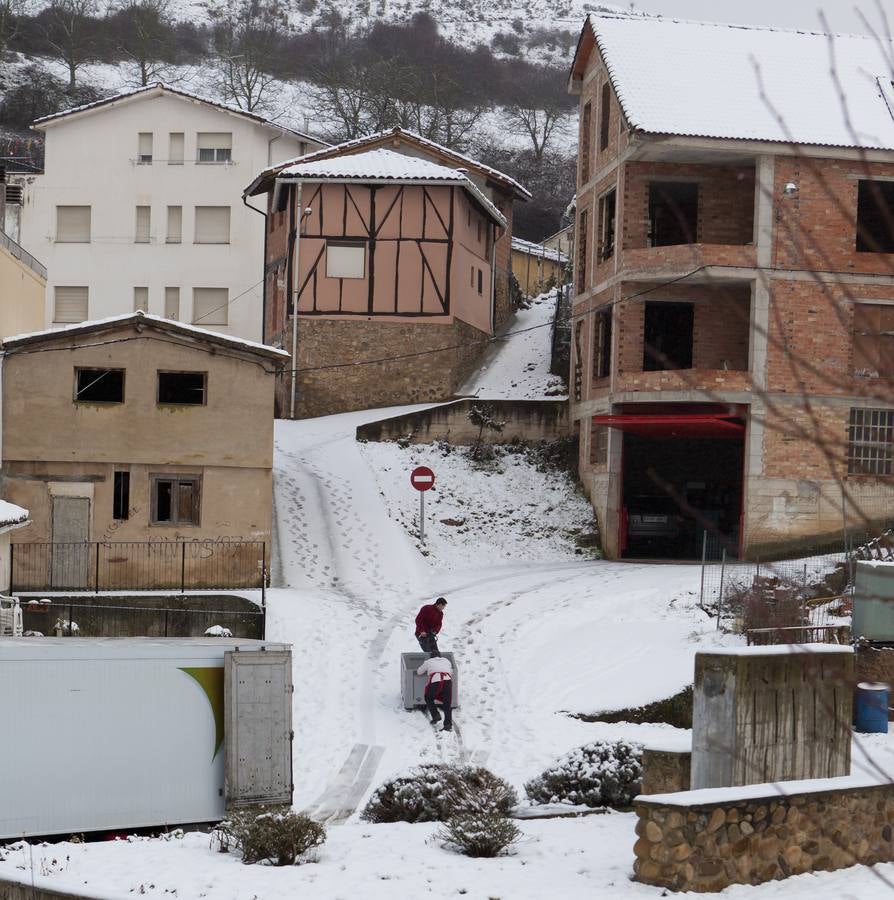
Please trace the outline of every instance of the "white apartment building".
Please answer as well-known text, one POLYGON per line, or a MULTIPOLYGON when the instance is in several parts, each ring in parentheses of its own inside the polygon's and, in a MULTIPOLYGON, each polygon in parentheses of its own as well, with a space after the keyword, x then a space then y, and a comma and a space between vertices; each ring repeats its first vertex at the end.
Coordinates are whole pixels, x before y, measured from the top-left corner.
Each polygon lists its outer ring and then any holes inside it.
POLYGON ((324 147, 324 143, 249 113, 229 108, 160 83, 37 120, 33 127, 45 133, 45 173, 25 180, 19 242, 47 266, 46 323, 48 327, 123 314, 137 309, 252 340, 262 341, 265 218, 242 203, 242 190, 260 169, 324 147))

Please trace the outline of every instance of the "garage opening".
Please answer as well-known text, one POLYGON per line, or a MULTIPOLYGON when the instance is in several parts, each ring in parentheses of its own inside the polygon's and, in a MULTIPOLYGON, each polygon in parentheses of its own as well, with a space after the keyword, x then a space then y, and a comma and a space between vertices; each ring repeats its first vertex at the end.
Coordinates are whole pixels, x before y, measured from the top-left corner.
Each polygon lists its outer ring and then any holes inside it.
POLYGON ((619 520, 619 551, 624 558, 700 559, 704 534, 707 530, 709 555, 718 555, 725 546, 728 556, 736 556, 739 548, 744 458, 744 415, 735 408, 698 405, 670 412, 665 404, 658 411, 595 417, 622 432, 621 500, 619 520))

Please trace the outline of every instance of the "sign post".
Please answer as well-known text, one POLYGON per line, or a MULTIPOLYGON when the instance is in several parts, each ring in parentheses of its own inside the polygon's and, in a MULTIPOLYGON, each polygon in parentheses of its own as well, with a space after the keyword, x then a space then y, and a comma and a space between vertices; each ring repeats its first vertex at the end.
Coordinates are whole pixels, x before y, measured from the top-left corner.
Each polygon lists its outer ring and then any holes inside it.
POLYGON ((419 492, 420 505, 419 520, 419 532, 421 544, 425 544, 424 521, 424 500, 425 492, 432 488, 435 482, 435 476, 433 470, 425 466, 419 466, 412 471, 410 475, 410 482, 413 488, 419 492))

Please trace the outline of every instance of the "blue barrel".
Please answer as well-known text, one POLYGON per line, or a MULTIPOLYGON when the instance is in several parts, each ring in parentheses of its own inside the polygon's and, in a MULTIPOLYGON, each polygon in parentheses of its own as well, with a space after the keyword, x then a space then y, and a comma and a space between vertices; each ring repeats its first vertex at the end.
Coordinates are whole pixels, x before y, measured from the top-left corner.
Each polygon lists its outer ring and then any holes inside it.
POLYGON ((863 733, 888 733, 888 723, 889 685, 882 683, 862 682, 857 685, 855 716, 857 731, 863 733))

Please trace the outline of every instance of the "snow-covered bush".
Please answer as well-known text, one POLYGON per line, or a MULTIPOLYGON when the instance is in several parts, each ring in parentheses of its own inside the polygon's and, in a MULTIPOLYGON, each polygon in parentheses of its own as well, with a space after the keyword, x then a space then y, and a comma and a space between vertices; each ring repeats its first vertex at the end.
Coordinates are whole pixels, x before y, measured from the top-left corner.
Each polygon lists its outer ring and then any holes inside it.
POLYGON ((614 807, 629 806, 641 789, 642 767, 641 763, 642 749, 641 745, 624 741, 595 741, 570 752, 558 760, 556 764, 524 785, 527 795, 534 803, 558 803, 581 804, 593 807, 608 806, 614 807))
POLYGON ((361 815, 363 819, 373 823, 444 821, 458 813, 505 813, 517 803, 517 797, 512 787, 488 770, 477 767, 459 767, 440 764, 418 766, 407 775, 389 780, 377 788, 361 815))
POLYGON ((460 814, 449 818, 438 834, 439 838, 466 856, 491 858, 503 854, 520 836, 522 832, 505 816, 494 813, 485 813, 477 812, 460 814))
POLYGON ((229 638, 232 637, 232 633, 230 629, 220 625, 214 625, 205 630, 204 634, 205 636, 229 638))
POLYGON ((307 852, 323 844, 326 839, 326 832, 322 825, 304 815, 293 812, 287 807, 255 807, 234 811, 212 831, 212 840, 222 852, 241 851, 243 864, 266 863, 278 866, 298 864, 307 852))

